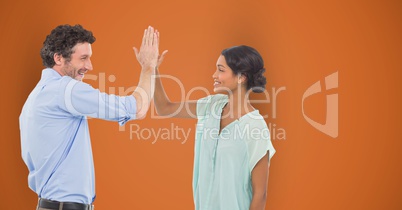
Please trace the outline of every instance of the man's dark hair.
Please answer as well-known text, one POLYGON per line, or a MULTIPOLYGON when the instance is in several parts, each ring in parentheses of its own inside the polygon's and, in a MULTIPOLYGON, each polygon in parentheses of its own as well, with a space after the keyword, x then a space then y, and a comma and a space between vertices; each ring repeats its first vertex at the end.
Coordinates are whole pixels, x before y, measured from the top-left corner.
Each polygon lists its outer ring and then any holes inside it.
POLYGON ((87 42, 91 44, 95 42, 95 38, 92 33, 92 32, 85 29, 79 24, 73 26, 65 24, 67 25, 60 25, 55 28, 51 32, 46 38, 43 44, 43 46, 40 53, 44 67, 52 68, 55 64, 54 58, 54 54, 63 55, 61 56, 69 61, 72 53, 73 53, 72 49, 76 44, 81 43, 87 42))

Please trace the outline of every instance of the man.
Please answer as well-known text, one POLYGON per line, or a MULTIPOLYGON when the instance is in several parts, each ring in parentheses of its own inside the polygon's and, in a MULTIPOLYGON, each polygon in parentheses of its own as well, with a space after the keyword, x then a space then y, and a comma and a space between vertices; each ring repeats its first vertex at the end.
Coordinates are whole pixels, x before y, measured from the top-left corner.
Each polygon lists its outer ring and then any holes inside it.
POLYGON ((29 96, 23 107, 20 117, 20 125, 22 157, 29 170, 28 182, 30 188, 38 194, 39 200, 37 210, 60 209, 66 210, 93 209, 92 204, 95 198, 94 169, 90 137, 88 127, 87 117, 116 121, 121 125, 130 120, 143 118, 146 114, 153 96, 153 89, 154 81, 151 77, 154 73, 158 57, 159 33, 151 27, 145 30, 140 50, 134 49, 137 58, 142 68, 139 83, 133 94, 129 96, 118 96, 105 94, 81 81, 86 73, 92 69, 91 57, 92 53, 91 44, 95 42, 95 38, 91 32, 78 25, 61 25, 52 30, 44 42, 41 51, 41 56, 45 67, 40 80, 29 96))

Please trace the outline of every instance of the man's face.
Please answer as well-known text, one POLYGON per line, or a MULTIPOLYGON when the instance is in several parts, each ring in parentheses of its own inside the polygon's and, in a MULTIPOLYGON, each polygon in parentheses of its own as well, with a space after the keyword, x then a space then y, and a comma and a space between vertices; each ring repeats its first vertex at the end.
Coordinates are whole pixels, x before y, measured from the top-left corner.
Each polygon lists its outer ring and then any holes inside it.
POLYGON ((83 78, 85 73, 86 73, 90 70, 92 70, 92 64, 90 58, 92 54, 91 44, 85 42, 83 43, 79 43, 74 46, 72 50, 73 52, 71 55, 70 60, 63 59, 63 63, 61 69, 62 74, 63 72, 63 76, 69 76, 74 79, 81 81, 83 78))

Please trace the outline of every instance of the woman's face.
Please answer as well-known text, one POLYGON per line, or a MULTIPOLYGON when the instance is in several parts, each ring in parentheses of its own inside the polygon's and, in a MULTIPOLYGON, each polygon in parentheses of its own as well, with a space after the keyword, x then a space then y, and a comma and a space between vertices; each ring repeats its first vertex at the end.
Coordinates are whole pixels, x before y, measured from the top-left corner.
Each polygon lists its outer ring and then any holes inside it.
POLYGON ((233 93, 233 91, 237 90, 238 86, 238 82, 239 80, 238 76, 234 74, 232 70, 227 64, 224 56, 220 55, 217 61, 215 73, 212 76, 214 80, 214 92, 217 93, 233 93))

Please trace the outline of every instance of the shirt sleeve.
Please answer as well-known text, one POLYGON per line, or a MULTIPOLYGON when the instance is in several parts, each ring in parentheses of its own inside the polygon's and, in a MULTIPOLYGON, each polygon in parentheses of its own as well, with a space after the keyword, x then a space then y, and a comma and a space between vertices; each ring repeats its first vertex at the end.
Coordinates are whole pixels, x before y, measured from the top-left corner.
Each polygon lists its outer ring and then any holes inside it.
POLYGON ((70 79, 62 84, 60 96, 61 96, 60 101, 61 99, 60 108, 75 116, 85 116, 113 121, 117 121, 120 125, 124 125, 127 121, 135 119, 137 108, 136 101, 134 96, 115 96, 117 95, 103 93, 98 90, 93 88, 89 84, 72 79, 70 79))
POLYGON ((269 151, 269 159, 271 159, 275 153, 276 152, 274 148, 270 139, 270 133, 268 128, 264 120, 262 119, 255 119, 252 127, 251 125, 249 131, 248 136, 250 137, 246 140, 247 144, 248 154, 249 159, 250 173, 251 173, 253 169, 258 162, 262 158, 266 155, 267 151, 269 151))

